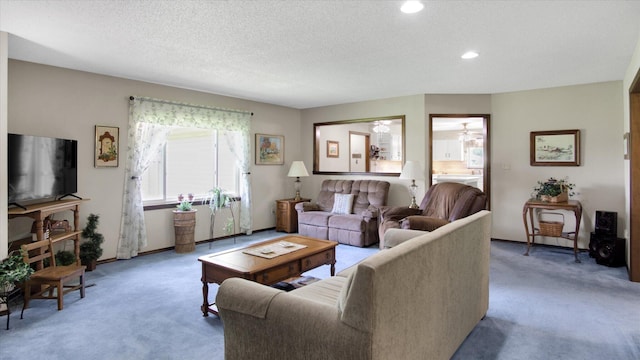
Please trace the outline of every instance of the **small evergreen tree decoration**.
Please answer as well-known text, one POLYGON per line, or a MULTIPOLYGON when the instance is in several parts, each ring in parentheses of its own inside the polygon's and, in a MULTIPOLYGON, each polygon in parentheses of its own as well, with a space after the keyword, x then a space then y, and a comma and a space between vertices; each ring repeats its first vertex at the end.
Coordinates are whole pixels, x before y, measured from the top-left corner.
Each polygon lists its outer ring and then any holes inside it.
POLYGON ((87 270, 90 271, 94 269, 96 261, 103 253, 101 246, 104 240, 104 238, 102 234, 96 232, 99 219, 99 215, 91 214, 87 217, 88 221, 81 234, 82 238, 89 240, 84 242, 80 246, 80 257, 82 264, 87 266, 87 270))

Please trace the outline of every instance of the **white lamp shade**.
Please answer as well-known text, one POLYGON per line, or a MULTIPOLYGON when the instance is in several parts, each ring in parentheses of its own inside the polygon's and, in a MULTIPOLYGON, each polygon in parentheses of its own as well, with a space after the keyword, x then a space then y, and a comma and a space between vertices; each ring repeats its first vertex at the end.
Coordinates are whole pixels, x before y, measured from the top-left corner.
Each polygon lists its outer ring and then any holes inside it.
POLYGON ((309 175, 303 161, 293 161, 287 176, 290 177, 304 177, 309 176, 309 175))
POLYGON ((420 164, 418 161, 406 161, 399 178, 400 179, 419 180, 424 179, 424 173, 420 164))

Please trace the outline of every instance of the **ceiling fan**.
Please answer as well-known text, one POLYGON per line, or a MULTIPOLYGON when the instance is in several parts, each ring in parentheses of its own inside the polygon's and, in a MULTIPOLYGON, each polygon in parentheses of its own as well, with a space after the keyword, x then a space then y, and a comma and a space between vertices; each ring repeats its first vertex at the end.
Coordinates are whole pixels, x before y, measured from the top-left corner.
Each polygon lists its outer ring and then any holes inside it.
POLYGON ((474 140, 481 140, 482 138, 481 133, 472 131, 467 128, 468 123, 462 123, 463 127, 462 132, 459 133, 459 140, 462 141, 466 142, 474 140))

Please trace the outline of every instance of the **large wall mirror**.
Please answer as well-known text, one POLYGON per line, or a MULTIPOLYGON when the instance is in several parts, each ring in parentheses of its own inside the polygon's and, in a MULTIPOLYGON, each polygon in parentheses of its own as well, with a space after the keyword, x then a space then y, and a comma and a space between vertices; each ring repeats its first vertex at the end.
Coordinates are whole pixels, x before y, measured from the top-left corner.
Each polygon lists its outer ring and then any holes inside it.
POLYGON ((441 182, 457 182, 476 187, 484 191, 490 200, 490 158, 489 115, 441 115, 431 114, 429 118, 431 147, 431 159, 429 169, 429 180, 431 185, 441 182))
POLYGON ((399 176, 404 162, 405 126, 405 115, 347 120, 314 124, 315 140, 313 174, 360 174, 365 173, 386 176, 399 176))

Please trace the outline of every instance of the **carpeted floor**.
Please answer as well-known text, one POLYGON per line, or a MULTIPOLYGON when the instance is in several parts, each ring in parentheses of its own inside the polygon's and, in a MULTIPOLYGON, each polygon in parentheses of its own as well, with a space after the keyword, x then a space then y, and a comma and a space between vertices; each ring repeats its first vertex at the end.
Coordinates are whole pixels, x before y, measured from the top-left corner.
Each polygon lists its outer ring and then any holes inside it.
MULTIPOLYGON (((66 295, 64 311, 57 311, 55 301, 34 300, 21 321, 19 317, 21 303, 13 303, 10 330, 4 331, 6 317, 0 317, 0 360, 39 358, 64 359, 223 359, 223 331, 221 321, 215 316, 203 317, 200 308, 202 297, 198 256, 283 235, 270 230, 248 236, 238 236, 236 245, 231 238, 215 242, 210 250, 208 244, 199 244, 195 253, 179 254, 171 251, 100 265, 96 271, 87 273, 87 282, 96 285, 87 288, 86 297, 81 300, 77 292, 66 295)), ((490 308, 486 318, 478 325, 454 355, 455 359, 640 359, 640 284, 628 282, 626 268, 610 268, 598 265, 584 253, 580 253, 581 264, 574 263, 571 249, 535 246, 528 258, 523 256, 524 244, 494 241, 492 245, 490 296, 490 308)), ((338 245, 336 271, 341 270, 378 251, 376 247, 366 249, 338 245)), ((317 277, 328 277, 330 268, 323 266, 306 274, 317 277)), ((216 287, 212 284, 209 296, 213 299, 216 287)))

